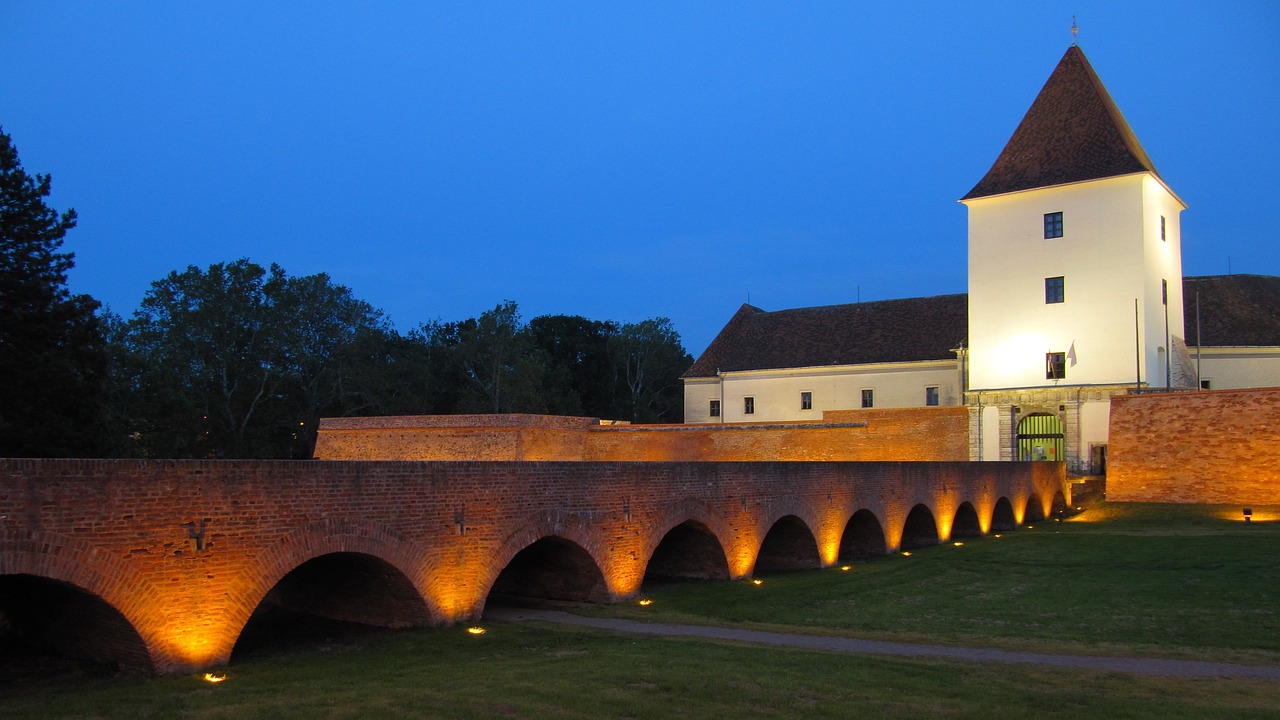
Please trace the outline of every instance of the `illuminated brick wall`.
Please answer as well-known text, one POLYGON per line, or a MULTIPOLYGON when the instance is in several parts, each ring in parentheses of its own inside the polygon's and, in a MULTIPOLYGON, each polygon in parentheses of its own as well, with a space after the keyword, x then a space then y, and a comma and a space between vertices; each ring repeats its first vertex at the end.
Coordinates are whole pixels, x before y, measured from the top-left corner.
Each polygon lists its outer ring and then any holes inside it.
POLYGON ((1107 499, 1121 501, 1280 505, 1280 388, 1118 396, 1111 400, 1110 433, 1107 478, 1107 499))
MULTIPOLYGON (((999 499, 1007 499, 1015 520, 1047 514, 1056 496, 1069 491, 1060 463, 781 463, 422 462, 0 460, 0 594, 33 577, 59 581, 105 603, 118 617, 77 631, 112 639, 137 634, 116 657, 161 672, 186 671, 225 662, 251 614, 290 572, 316 559, 396 580, 375 605, 388 626, 457 622, 477 617, 496 578, 521 550, 544 538, 559 537, 584 549, 600 571, 609 600, 625 598, 638 591, 650 558, 669 531, 690 521, 708 529, 724 554, 730 577, 750 575, 766 534, 785 516, 812 532, 817 551, 808 561, 815 567, 835 562, 845 525, 858 510, 868 510, 882 525, 886 550, 899 548, 908 516, 917 505, 928 509, 940 540, 947 540, 958 515, 974 515, 982 532, 989 529, 999 499)), ((329 611, 343 596, 330 588, 329 611)))
POLYGON ((956 461, 968 459, 968 413, 964 407, 827 411, 821 421, 753 424, 606 425, 587 418, 516 415, 478 416, 437 416, 323 419, 314 456, 328 460, 471 460, 664 461, 956 461))

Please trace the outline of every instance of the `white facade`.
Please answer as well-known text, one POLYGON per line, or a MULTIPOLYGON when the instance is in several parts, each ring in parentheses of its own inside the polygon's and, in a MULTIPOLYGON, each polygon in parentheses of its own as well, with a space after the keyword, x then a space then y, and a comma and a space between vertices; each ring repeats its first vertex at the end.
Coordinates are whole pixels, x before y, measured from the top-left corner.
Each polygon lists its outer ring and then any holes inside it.
POLYGON ((885 363, 848 366, 748 371, 721 373, 718 378, 690 378, 685 380, 685 423, 727 422, 774 422, 822 419, 823 411, 863 408, 864 392, 869 392, 870 408, 902 408, 925 407, 935 398, 937 405, 960 405, 963 400, 963 387, 956 360, 885 363), (712 415, 713 404, 718 404, 719 416, 712 415))
POLYGON ((1165 385, 1166 311, 1170 338, 1184 338, 1179 216, 1184 206, 1160 181, 1147 172, 966 200, 969 211, 969 294, 970 390, 982 390, 1135 383, 1140 365, 1144 384, 1165 385), (1063 353, 1066 359, 1065 378, 1046 378, 1046 354, 1063 353), (1045 215, 1062 213, 1062 237, 1045 238, 1045 215), (1050 303, 1046 297, 1046 281, 1062 278, 1062 301, 1050 303), (1167 283, 1168 303, 1161 301, 1167 283))

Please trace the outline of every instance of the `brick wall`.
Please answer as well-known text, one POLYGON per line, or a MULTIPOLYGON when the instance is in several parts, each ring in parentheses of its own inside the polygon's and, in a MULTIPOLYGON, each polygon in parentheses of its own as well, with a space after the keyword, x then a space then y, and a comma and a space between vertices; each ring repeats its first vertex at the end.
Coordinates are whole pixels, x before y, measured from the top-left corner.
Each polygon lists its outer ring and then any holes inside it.
POLYGON ((328 460, 472 460, 668 461, 957 461, 969 458, 967 409, 960 407, 827 411, 822 421, 756 424, 606 425, 592 419, 518 415, 474 416, 437 416, 323 419, 321 423, 314 456, 328 460))
POLYGON ((386 589, 375 604, 389 626, 457 622, 478 616, 497 577, 522 550, 545 538, 558 537, 584 550, 602 577, 601 596, 616 600, 638 592, 650 557, 673 527, 703 527, 722 551, 730 578, 750 574, 767 535, 779 520, 792 515, 812 534, 811 565, 835 563, 845 526, 860 509, 878 520, 887 551, 899 547, 908 516, 930 516, 942 541, 965 508, 988 524, 1001 497, 1007 499, 1018 517, 1042 515, 1067 487, 1060 463, 739 463, 183 461, 0 460, 0 576, 48 578, 95 595, 120 614, 145 645, 152 669, 168 673, 225 662, 249 617, 273 588, 297 601, 325 589, 280 581, 302 565, 337 554, 324 573, 354 573, 386 589))
POLYGON ((1107 489, 1108 499, 1119 501, 1168 502, 1251 505, 1280 505, 1280 388, 1117 396, 1111 402, 1107 489))

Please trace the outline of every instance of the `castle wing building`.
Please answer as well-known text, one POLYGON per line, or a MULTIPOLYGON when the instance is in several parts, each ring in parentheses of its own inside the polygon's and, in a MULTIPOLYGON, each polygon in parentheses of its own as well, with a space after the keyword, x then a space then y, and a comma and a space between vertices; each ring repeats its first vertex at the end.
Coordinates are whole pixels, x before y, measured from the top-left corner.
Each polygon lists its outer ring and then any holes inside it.
POLYGON ((976 460, 1064 460, 1076 472, 1096 471, 1104 464, 1111 396, 1129 392, 1280 386, 1280 277, 1236 276, 1182 279, 1180 214, 1187 207, 1162 178, 1081 49, 1073 44, 1064 54, 990 169, 960 201, 968 208, 968 294, 773 311, 743 305, 685 376, 685 422, 720 422, 817 420, 824 410, 959 405, 970 407, 970 456, 976 460))

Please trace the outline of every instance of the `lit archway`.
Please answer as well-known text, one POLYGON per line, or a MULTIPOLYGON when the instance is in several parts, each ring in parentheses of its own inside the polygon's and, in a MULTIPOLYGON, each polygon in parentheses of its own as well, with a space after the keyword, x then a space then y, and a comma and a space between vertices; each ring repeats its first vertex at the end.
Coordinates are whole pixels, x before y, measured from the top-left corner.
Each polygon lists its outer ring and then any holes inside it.
POLYGON ((872 556, 885 554, 887 550, 884 531, 880 522, 870 510, 862 509, 853 514, 847 523, 842 534, 838 556, 840 561, 846 561, 864 559, 872 556))
POLYGON ((982 535, 982 530, 980 520, 974 506, 968 502, 964 502, 957 508, 951 528, 951 538, 957 538, 974 537, 982 535))
POLYGON ((998 532, 1012 530, 1017 527, 1017 521, 1013 511, 1012 504, 1007 497, 1002 497, 996 502, 993 512, 991 526, 992 532, 998 532))
POLYGON ((1057 416, 1045 413, 1035 413, 1020 419, 1017 428, 1017 459, 1021 461, 1060 461, 1065 459, 1064 451, 1065 431, 1062 422, 1057 416))
POLYGON ((523 605, 539 600, 567 601, 601 603, 608 602, 610 597, 605 578, 591 555, 578 544, 557 536, 549 536, 536 541, 516 554, 498 576, 490 590, 486 605, 523 605))
POLYGON ((709 528, 697 521, 687 521, 669 531, 661 540, 650 559, 645 572, 644 583, 691 579, 706 580, 729 580, 729 570, 726 556, 719 542, 709 528))
POLYGON ((100 597, 69 583, 28 574, 0 575, 0 680, 27 665, 36 657, 55 657, 92 661, 105 666, 106 671, 151 672, 155 670, 145 643, 134 627, 121 613, 100 597))
POLYGON ((286 574, 264 597, 241 632, 232 652, 233 659, 245 653, 253 654, 283 644, 309 641, 323 637, 356 633, 373 627, 396 628, 425 626, 431 624, 431 616, 426 603, 410 581, 395 567, 376 557, 362 553, 338 552, 313 558, 286 574))
POLYGON ((904 523, 904 527, 900 547, 905 550, 939 544, 939 539, 936 522, 933 514, 928 507, 922 504, 917 504, 910 511, 904 523))
POLYGON ((796 515, 787 515, 775 522, 763 540, 755 565, 755 572, 773 572, 812 569, 821 567, 821 558, 815 537, 806 524, 796 515))

